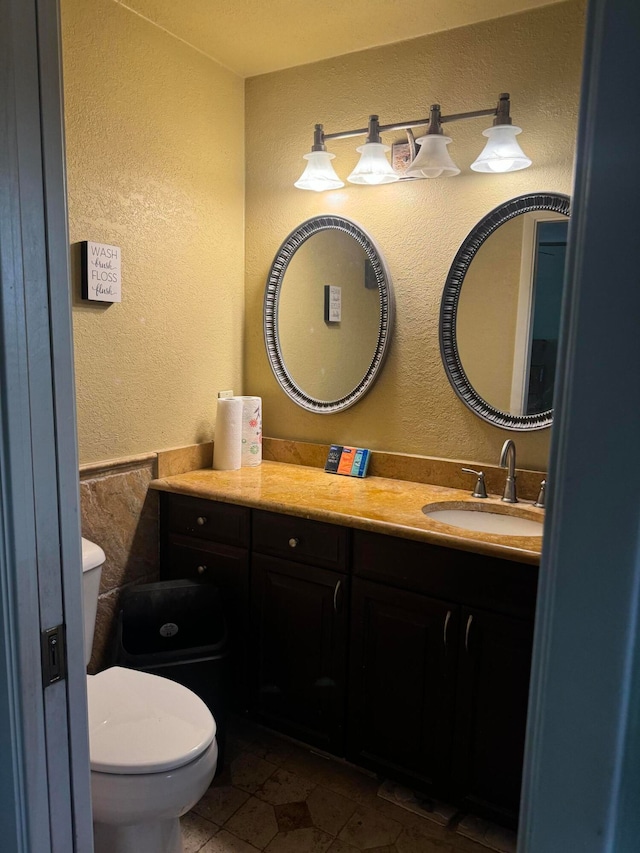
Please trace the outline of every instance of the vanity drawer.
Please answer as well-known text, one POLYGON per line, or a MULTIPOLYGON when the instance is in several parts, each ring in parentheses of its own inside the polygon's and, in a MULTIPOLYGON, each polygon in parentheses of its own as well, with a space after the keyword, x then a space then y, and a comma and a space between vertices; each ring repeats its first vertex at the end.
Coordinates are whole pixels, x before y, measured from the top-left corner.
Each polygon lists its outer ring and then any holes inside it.
POLYGON ((166 531, 170 534, 176 534, 248 548, 249 536, 249 509, 241 506, 172 494, 163 494, 162 509, 166 531))
POLYGON ((249 555, 247 550, 216 543, 203 543, 198 547, 193 547, 193 539, 173 536, 163 550, 161 562, 161 574, 163 579, 187 579, 214 583, 219 586, 228 586, 227 581, 232 580, 235 586, 246 588, 248 595, 248 577, 249 555))
POLYGON ((345 571, 347 566, 349 531, 345 528, 292 516, 283 515, 254 509, 253 516, 253 550, 260 553, 297 561, 335 570, 345 571))

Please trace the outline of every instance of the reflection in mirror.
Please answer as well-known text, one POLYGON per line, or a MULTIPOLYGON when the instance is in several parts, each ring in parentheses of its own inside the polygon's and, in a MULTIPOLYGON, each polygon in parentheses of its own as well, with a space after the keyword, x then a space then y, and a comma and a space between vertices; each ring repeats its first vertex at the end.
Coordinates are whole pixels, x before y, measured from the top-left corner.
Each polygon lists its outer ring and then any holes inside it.
POLYGON ((369 236, 356 224, 342 217, 324 216, 308 220, 291 233, 280 248, 272 265, 265 294, 264 315, 265 341, 270 364, 281 387, 297 404, 311 411, 322 413, 336 412, 353 405, 370 389, 381 367, 387 352, 393 318, 393 297, 389 276, 379 251, 369 236))
POLYGON ((356 387, 369 368, 376 347, 380 320, 380 299, 372 267, 363 248, 348 233, 326 229, 313 234, 294 254, 283 279, 278 306, 278 332, 281 354, 293 382, 311 397, 319 400, 332 401, 345 397, 356 387), (326 314, 325 295, 327 286, 332 288, 331 315, 326 314))
POLYGON ((479 395, 497 409, 517 415, 538 414, 552 408, 553 392, 568 221, 566 217, 554 221, 549 213, 541 211, 521 215, 503 224, 481 246, 468 270, 460 296, 456 325, 456 334, 460 359, 468 379, 479 395))
POLYGON ((551 425, 568 224, 569 200, 563 195, 537 194, 513 199, 493 211, 474 228, 456 256, 446 283, 441 312, 441 348, 449 378, 458 394, 477 414, 499 426, 512 429, 535 429, 551 425))

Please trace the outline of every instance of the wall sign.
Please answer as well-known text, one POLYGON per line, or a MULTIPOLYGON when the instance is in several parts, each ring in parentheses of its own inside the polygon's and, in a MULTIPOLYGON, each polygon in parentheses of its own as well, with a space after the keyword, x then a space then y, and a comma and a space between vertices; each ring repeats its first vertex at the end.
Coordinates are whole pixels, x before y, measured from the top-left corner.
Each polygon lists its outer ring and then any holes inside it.
POLYGON ((112 303, 121 301, 121 247, 87 241, 81 243, 82 265, 82 298, 87 300, 112 303))
POLYGON ((339 323, 341 320, 341 286, 324 285, 324 317, 325 323, 339 323))

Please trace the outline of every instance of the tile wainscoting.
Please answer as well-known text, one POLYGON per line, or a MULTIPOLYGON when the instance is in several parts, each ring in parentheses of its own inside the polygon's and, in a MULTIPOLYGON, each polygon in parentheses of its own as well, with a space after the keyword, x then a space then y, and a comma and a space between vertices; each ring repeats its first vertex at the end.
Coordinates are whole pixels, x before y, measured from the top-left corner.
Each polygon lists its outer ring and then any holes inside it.
POLYGON ((101 546, 105 552, 106 560, 102 573, 92 657, 87 671, 94 673, 109 665, 113 643, 114 619, 121 589, 130 585, 157 581, 159 576, 158 543, 158 495, 148 489, 149 482, 157 476, 157 455, 153 453, 119 460, 84 465, 80 467, 80 491, 82 536, 101 546))

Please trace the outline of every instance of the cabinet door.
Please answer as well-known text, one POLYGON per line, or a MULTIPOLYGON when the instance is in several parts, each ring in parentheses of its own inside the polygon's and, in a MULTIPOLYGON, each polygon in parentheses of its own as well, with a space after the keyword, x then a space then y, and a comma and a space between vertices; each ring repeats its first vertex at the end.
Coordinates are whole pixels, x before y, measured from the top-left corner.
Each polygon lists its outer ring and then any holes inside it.
POLYGON ((516 824, 519 803, 526 723, 533 629, 532 623, 479 610, 465 609, 462 615, 454 770, 456 785, 459 791, 476 810, 483 810, 490 816, 512 824, 516 824))
POLYGON ((347 755, 353 761, 426 790, 435 784, 441 792, 446 785, 451 759, 459 619, 459 607, 429 597, 354 578, 352 590, 352 605, 348 740, 347 755))
POLYGON ((249 562, 248 551, 220 544, 202 542, 194 544, 194 540, 171 535, 161 552, 161 579, 184 578, 214 584, 220 589, 226 618, 230 645, 232 704, 238 711, 246 711, 247 706, 246 685, 246 637, 248 622, 249 590, 249 562))
POLYGON ((252 657, 255 662, 253 681, 254 709, 257 716, 270 726, 336 754, 343 753, 345 701, 347 604, 347 575, 297 563, 255 555, 252 561, 252 657))

